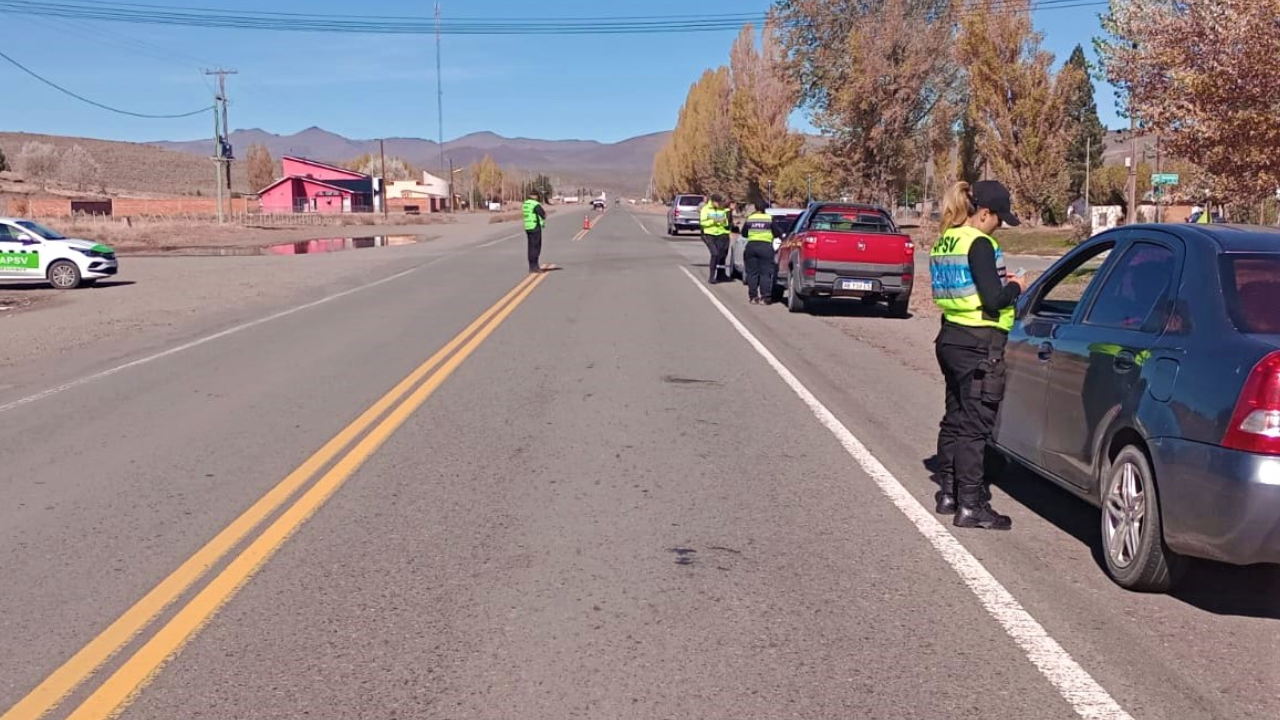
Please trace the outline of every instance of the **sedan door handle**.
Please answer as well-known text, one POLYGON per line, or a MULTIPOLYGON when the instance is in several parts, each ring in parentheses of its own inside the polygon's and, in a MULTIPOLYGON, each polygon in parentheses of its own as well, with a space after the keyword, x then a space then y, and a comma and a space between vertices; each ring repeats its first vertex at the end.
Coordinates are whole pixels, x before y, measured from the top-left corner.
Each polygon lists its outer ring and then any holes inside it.
POLYGON ((1051 343, 1045 342, 1039 345, 1037 354, 1039 359, 1042 361, 1047 361, 1051 359, 1054 349, 1051 343))
POLYGON ((1133 369, 1136 365, 1135 355, 1128 351, 1121 351, 1115 355, 1113 362, 1113 366, 1117 371, 1126 372, 1133 369))

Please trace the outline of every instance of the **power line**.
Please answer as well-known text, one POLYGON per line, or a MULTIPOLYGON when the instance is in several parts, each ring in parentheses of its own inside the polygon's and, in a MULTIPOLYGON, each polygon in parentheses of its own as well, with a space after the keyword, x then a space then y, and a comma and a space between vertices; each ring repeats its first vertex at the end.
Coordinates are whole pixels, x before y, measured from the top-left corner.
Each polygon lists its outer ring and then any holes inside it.
MULTIPOLYGON (((0 12, 128 23, 227 29, 354 34, 423 35, 436 33, 435 21, 423 17, 370 19, 346 18, 308 14, 255 11, 232 11, 207 8, 174 10, 163 6, 134 3, 86 3, 27 0, 0 0, 0 12)), ((505 19, 461 18, 441 19, 439 33, 451 35, 644 35, 736 31, 748 22, 763 23, 769 18, 765 13, 742 13, 711 18, 674 19, 669 16, 624 16, 593 18, 511 18, 505 19)), ((994 0, 990 8, 967 8, 960 11, 961 15, 984 11, 1010 13, 1107 5, 1106 0, 994 0)))
POLYGON ((145 119, 179 119, 191 117, 210 111, 213 107, 209 106, 191 112, 178 114, 152 114, 140 113, 124 110, 103 104, 87 98, 59 85, 28 68, 0 50, 0 58, 8 62, 20 70, 44 84, 85 103, 116 114, 145 119))

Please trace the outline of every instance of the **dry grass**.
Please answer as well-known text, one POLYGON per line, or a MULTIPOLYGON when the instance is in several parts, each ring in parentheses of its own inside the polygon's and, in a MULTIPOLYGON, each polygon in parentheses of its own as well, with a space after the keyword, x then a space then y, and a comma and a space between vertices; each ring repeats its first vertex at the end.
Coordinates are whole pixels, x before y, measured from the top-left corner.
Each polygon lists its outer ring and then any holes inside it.
MULTIPOLYGON (((995 236, 1004 252, 1011 255, 1061 256, 1077 245, 1072 239, 1072 227, 1024 227, 1012 228, 1006 227, 997 231, 995 236)), ((930 249, 940 235, 938 227, 928 225, 905 229, 918 246, 926 250, 930 249)))
POLYGON ((168 252, 194 248, 261 246, 333 237, 405 234, 420 235, 439 225, 457 222, 453 217, 431 216, 390 216, 385 222, 379 215, 346 216, 348 222, 306 227, 292 226, 258 226, 229 223, 220 226, 210 219, 168 219, 158 218, 140 222, 135 219, 131 222, 93 220, 69 221, 48 220, 46 224, 69 236, 81 237, 109 245, 124 254, 135 252, 168 252))

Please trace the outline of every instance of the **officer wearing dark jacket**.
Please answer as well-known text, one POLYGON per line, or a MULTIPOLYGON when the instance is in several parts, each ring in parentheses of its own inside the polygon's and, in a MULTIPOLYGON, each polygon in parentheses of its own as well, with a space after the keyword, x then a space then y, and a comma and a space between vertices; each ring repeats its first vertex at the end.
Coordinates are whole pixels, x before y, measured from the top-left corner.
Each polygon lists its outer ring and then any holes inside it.
POLYGON ((749 300, 751 304, 771 304, 775 272, 775 262, 773 242, 777 236, 776 227, 772 216, 767 213, 768 203, 761 203, 756 212, 748 216, 742 225, 742 234, 746 239, 743 257, 749 300))
POLYGON ((991 235, 1002 223, 1014 226, 1021 224, 1011 210, 1011 195, 1003 185, 992 180, 974 183, 958 182, 945 197, 942 215, 943 235, 932 248, 930 262, 933 297, 943 315, 941 329, 935 341, 937 359, 945 380, 947 408, 939 430, 937 475, 941 487, 936 496, 938 513, 955 515, 953 523, 956 527, 1009 530, 1012 520, 991 508, 990 495, 985 485, 985 455, 1005 386, 1004 348, 1014 321, 1014 306, 1023 288, 1008 277, 1001 249, 991 235))

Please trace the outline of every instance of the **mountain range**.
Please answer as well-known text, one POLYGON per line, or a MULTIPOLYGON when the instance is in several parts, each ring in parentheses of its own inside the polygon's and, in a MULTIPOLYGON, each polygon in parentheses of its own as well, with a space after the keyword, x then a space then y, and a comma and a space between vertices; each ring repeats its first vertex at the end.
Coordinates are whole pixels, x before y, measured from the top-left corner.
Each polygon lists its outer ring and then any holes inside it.
MULTIPOLYGON (((671 133, 667 130, 612 143, 583 140, 543 140, 524 138, 506 138, 491 132, 478 132, 444 143, 445 164, 451 160, 456 168, 469 165, 488 155, 502 167, 545 173, 565 187, 578 184, 624 194, 638 194, 646 191, 654 158, 671 133)), ((246 157, 250 144, 264 145, 275 159, 289 154, 332 163, 348 161, 367 153, 378 155, 379 140, 354 140, 315 126, 291 135, 279 135, 259 129, 236 130, 230 134, 230 141, 238 157, 246 157)), ((385 138, 386 155, 401 158, 415 166, 437 174, 441 170, 440 144, 431 140, 411 138, 385 138)), ((208 157, 211 139, 180 142, 155 142, 149 144, 166 149, 208 157)))

